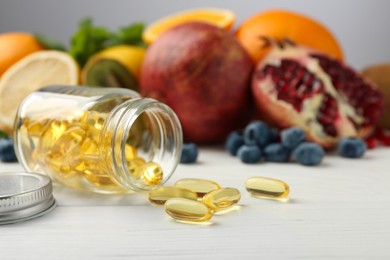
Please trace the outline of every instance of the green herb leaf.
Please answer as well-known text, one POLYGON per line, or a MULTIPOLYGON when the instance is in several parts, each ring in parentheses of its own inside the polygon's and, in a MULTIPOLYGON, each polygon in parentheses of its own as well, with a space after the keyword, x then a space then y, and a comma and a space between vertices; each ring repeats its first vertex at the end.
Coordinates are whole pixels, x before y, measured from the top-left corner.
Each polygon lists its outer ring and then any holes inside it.
POLYGON ((102 27, 94 27, 91 18, 86 18, 81 21, 79 25, 79 29, 74 33, 71 39, 71 47, 69 53, 77 60, 81 67, 84 66, 90 56, 101 50, 105 48, 105 42, 109 39, 110 33, 106 28, 102 27))
POLYGON ((125 27, 120 28, 117 32, 111 34, 111 37, 109 45, 111 46, 124 44, 127 45, 135 45, 139 46, 146 47, 146 45, 143 41, 142 39, 142 35, 144 28, 145 27, 143 23, 139 22, 137 22, 125 27))
POLYGON ((107 28, 94 26, 91 18, 84 18, 80 23, 77 31, 72 35, 71 42, 71 47, 69 52, 78 62, 81 67, 85 65, 89 57, 107 47, 124 44, 127 45, 134 45, 146 47, 146 45, 142 39, 142 35, 144 28, 144 24, 140 22, 129 25, 129 26, 120 28, 117 32, 112 33, 107 28))
POLYGON ((45 48, 51 50, 67 51, 64 45, 60 42, 49 37, 41 34, 34 34, 35 39, 45 48))
POLYGON ((6 133, 0 130, 0 138, 7 138, 8 136, 6 133))

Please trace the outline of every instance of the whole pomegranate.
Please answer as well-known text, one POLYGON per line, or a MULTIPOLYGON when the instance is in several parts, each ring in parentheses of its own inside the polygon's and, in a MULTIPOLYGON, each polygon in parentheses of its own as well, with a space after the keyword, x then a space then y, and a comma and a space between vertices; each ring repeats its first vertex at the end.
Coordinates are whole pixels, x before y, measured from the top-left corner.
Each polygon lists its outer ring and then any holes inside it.
POLYGON ((140 83, 143 96, 154 98, 167 104, 177 113, 182 125, 185 139, 200 144, 222 142, 228 133, 236 127, 246 114, 250 91, 250 83, 253 67, 251 59, 229 31, 217 27, 209 24, 197 22, 190 22, 175 27, 162 34, 148 49, 142 66, 140 83))
POLYGON ((282 128, 293 126, 297 126, 304 129, 309 139, 318 143, 327 148, 333 147, 341 137, 350 136, 364 136, 370 132, 382 113, 383 107, 383 97, 374 84, 365 79, 352 69, 341 62, 322 53, 286 41, 281 43, 275 44, 269 54, 258 64, 252 79, 252 90, 258 110, 276 125, 282 128))

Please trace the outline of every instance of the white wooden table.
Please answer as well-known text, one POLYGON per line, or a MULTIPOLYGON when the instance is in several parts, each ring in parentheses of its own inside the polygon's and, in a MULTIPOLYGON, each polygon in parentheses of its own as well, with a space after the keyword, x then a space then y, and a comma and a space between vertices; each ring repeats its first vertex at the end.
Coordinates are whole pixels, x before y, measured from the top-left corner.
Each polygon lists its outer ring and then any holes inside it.
MULTIPOLYGON (((202 148, 200 152, 199 163, 192 165, 180 165, 168 184, 173 184, 176 180, 187 177, 211 179, 226 187, 235 187, 241 190, 242 196, 239 207, 224 215, 215 215, 207 225, 184 224, 175 221, 165 214, 163 208, 149 205, 146 194, 131 194, 124 196, 114 196, 91 194, 56 186, 54 194, 58 204, 57 208, 47 215, 30 221, 11 225, 0 226, 0 259, 143 259, 390 259, 390 149, 381 148, 368 152, 363 159, 355 160, 342 158, 336 155, 327 155, 320 167, 305 167, 294 163, 284 164, 263 163, 254 165, 244 165, 236 158, 230 156, 221 148, 202 148), (244 181, 251 176, 264 176, 278 178, 290 184, 291 191, 288 202, 253 198, 244 189, 244 181)), ((0 172, 22 170, 20 164, 4 164, 0 165, 0 172)))

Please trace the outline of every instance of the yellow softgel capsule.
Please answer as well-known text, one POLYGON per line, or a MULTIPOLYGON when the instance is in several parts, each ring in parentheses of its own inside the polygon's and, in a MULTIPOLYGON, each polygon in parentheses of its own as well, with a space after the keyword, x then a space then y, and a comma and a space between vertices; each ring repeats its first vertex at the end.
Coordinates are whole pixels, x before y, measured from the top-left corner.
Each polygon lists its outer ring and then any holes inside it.
POLYGON ((48 153, 54 156, 56 155, 61 156, 67 155, 71 157, 76 155, 79 151, 85 139, 85 130, 84 128, 80 126, 74 125, 75 126, 71 126, 63 132, 61 136, 59 136, 55 142, 53 142, 51 147, 48 153))
POLYGON ((137 157, 128 161, 127 162, 128 168, 131 173, 134 173, 138 168, 139 167, 140 167, 146 163, 146 162, 143 158, 139 157, 137 157))
POLYGON ((178 187, 188 189, 197 193, 198 197, 201 198, 207 193, 213 190, 216 190, 221 188, 219 184, 213 181, 208 180, 204 179, 186 178, 187 179, 182 179, 177 181, 174 186, 178 187))
POLYGON ((286 197, 289 193, 289 189, 290 191, 288 184, 280 180, 270 178, 262 177, 251 177, 245 182, 245 186, 248 192, 255 196, 258 196, 274 198, 281 198, 286 197))
POLYGON ((117 186, 108 175, 102 174, 96 173, 98 172, 93 172, 90 174, 89 175, 87 171, 85 175, 89 182, 96 186, 110 186, 115 187, 117 186))
POLYGON ((159 205, 164 205, 164 204, 168 199, 175 198, 183 198, 193 200, 197 200, 197 194, 194 192, 190 190, 182 188, 171 186, 163 186, 149 192, 149 200, 152 204, 159 205))
POLYGON ((193 222, 202 222, 210 220, 213 215, 213 211, 201 202, 193 200, 182 198, 171 198, 165 202, 164 207, 168 215, 177 220, 193 222))
POLYGON ((37 145, 37 149, 38 149, 40 153, 46 154, 51 149, 54 144, 62 135, 65 131, 66 131, 67 127, 63 122, 59 121, 51 121, 47 128, 41 130, 43 131, 37 145))
POLYGON ((204 196, 203 195, 202 201, 204 204, 214 211, 219 211, 227 208, 234 205, 235 204, 240 200, 241 196, 240 192, 238 189, 234 188, 223 188, 211 191, 204 196))
POLYGON ((40 137, 41 135, 49 125, 50 121, 51 120, 47 119, 40 121, 31 121, 27 118, 23 121, 23 125, 26 126, 28 134, 33 137, 40 137))
POLYGON ((126 144, 125 147, 125 153, 126 161, 129 161, 136 158, 137 156, 137 150, 132 146, 128 144, 126 144))
POLYGON ((137 179, 143 180, 147 185, 158 185, 163 179, 163 171, 161 167, 161 166, 156 163, 152 162, 148 162, 138 167, 134 170, 133 176, 137 179))

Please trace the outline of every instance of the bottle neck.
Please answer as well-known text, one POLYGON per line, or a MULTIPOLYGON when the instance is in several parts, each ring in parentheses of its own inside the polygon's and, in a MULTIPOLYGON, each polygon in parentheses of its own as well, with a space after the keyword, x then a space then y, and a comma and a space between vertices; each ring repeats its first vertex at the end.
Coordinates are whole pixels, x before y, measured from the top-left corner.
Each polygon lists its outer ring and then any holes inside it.
POLYGON ((114 108, 106 122, 101 137, 102 146, 101 153, 106 162, 110 177, 119 185, 125 189, 138 190, 151 190, 165 183, 172 175, 180 159, 183 139, 181 125, 175 113, 167 106, 153 99, 147 98, 131 99, 114 108), (162 171, 162 178, 158 181, 151 181, 138 175, 140 167, 144 167, 147 163, 159 166, 162 171))

